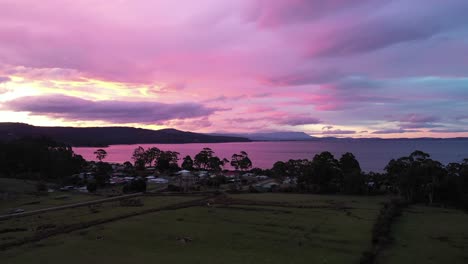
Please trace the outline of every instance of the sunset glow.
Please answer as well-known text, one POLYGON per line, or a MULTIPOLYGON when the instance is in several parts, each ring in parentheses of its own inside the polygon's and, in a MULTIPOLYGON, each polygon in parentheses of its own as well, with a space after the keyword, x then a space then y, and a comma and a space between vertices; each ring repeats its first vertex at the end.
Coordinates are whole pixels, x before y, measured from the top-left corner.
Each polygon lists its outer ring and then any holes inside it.
POLYGON ((157 129, 169 127, 199 132, 246 132, 301 131, 317 137, 468 137, 468 1, 463 0, 329 1, 301 0, 255 0, 145 1, 65 0, 61 1, 1 0, 0 5, 0 122, 21 122, 45 126, 130 126, 157 129))

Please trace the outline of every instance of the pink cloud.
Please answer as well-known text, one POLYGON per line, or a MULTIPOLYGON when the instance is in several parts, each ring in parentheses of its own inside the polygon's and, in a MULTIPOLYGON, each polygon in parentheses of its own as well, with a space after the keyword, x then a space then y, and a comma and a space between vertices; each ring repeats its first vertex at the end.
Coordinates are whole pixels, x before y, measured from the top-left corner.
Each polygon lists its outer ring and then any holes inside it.
POLYGON ((5 104, 3 109, 13 111, 30 110, 50 117, 86 120, 101 118, 117 123, 119 118, 109 118, 110 112, 120 113, 125 121, 130 121, 123 111, 136 115, 135 122, 157 122, 172 126, 206 130, 299 129, 301 125, 316 124, 325 120, 340 127, 342 133, 353 130, 344 127, 385 127, 388 122, 395 123, 404 132, 437 126, 460 130, 465 124, 455 118, 466 112, 467 63, 467 2, 463 0, 424 0, 406 1, 334 0, 328 1, 306 0, 253 0, 223 1, 215 0, 183 1, 165 0, 157 1, 45 0, 40 2, 29 0, 7 0, 0 3, 0 89, 21 97, 30 88, 45 96, 38 103, 24 98, 5 104), (100 110, 95 113, 84 113, 77 110, 52 111, 56 104, 51 94, 58 92, 63 96, 78 95, 109 99, 101 109, 94 102, 66 99, 73 106, 84 106, 100 110), (161 116, 146 117, 133 111, 129 106, 161 116), (143 102, 143 109, 132 102, 143 102), (171 109, 179 114, 173 115, 166 113, 171 109), (409 116, 413 113, 425 113, 421 116, 409 116), (158 102, 147 104, 153 97, 158 102), (87 82, 81 86, 72 82, 87 82))

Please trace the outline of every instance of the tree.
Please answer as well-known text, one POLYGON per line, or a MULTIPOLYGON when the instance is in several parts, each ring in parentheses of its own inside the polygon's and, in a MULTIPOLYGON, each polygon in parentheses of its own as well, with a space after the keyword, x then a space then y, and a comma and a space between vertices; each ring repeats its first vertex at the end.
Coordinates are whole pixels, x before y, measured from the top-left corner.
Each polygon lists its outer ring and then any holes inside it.
POLYGON ((461 202, 465 209, 468 210, 468 159, 464 159, 460 166, 459 175, 460 175, 458 187, 459 186, 458 192, 459 190, 461 202))
POLYGON ((394 186, 403 197, 408 201, 413 201, 415 189, 416 189, 418 184, 415 175, 410 173, 410 169, 412 165, 412 160, 408 157, 402 157, 396 160, 392 158, 385 168, 389 177, 390 181, 389 183, 394 186))
POLYGON ((323 193, 336 192, 342 189, 343 181, 342 173, 338 162, 330 152, 322 152, 322 153, 315 155, 312 161, 304 160, 289 160, 286 164, 286 174, 291 177, 297 177, 298 187, 304 190, 323 193))
POLYGON ((209 170, 218 172, 222 170, 222 168, 227 160, 226 159, 222 159, 222 161, 219 157, 215 156, 213 156, 209 158, 208 163, 207 169, 209 170))
POLYGON ((283 178, 290 175, 287 175, 287 172, 286 163, 282 161, 279 161, 275 162, 272 168, 272 172, 274 177, 277 178, 283 178))
POLYGON ((107 157, 107 152, 103 149, 98 149, 93 153, 97 156, 96 157, 100 162, 107 157))
POLYGON ((360 194, 364 189, 364 177, 361 170, 359 163, 353 154, 348 152, 348 153, 343 154, 339 161, 340 168, 343 174, 343 192, 350 194, 360 194))
POLYGON ((112 167, 109 163, 100 162, 96 164, 95 180, 98 187, 104 187, 110 178, 110 176, 113 170, 112 167))
POLYGON ((192 159, 188 154, 187 156, 183 158, 182 169, 187 170, 193 170, 193 167, 194 163, 192 159))
POLYGON ((146 163, 145 156, 145 151, 143 147, 139 146, 139 147, 135 149, 132 156, 132 161, 133 159, 136 168, 143 171, 146 163))
MULTIPOLYGON (((210 165, 210 159, 213 157, 214 151, 209 148, 203 148, 199 153, 195 155, 194 160, 194 166, 199 169, 209 169, 210 165)), ((212 160, 211 163, 213 163, 212 160)))
POLYGON ((248 155, 245 151, 241 151, 240 154, 233 154, 230 162, 231 166, 238 170, 244 171, 249 169, 252 167, 252 163, 248 156, 248 155))
POLYGON ((401 195, 405 197, 407 201, 412 202, 426 199, 429 204, 434 203, 435 195, 440 189, 440 183, 446 172, 440 162, 430 159, 430 155, 421 151, 416 150, 407 157, 403 157, 396 160, 392 159, 385 168, 388 174, 393 180, 401 195))
POLYGON ((335 192, 341 189, 343 179, 341 170, 339 166, 339 161, 335 159, 333 155, 327 151, 319 154, 315 155, 312 161, 311 167, 311 171, 315 182, 319 187, 320 192, 335 192))
POLYGON ((343 154, 339 161, 340 167, 343 172, 344 173, 348 173, 358 171, 356 172, 361 172, 360 164, 359 163, 356 159, 354 155, 352 153, 346 152, 348 153, 343 154))
POLYGON ((171 169, 169 168, 173 168, 177 169, 178 167, 178 163, 177 163, 179 159, 178 157, 179 153, 178 152, 170 151, 160 151, 159 154, 156 159, 157 167, 160 171, 165 171, 171 169))
MULTIPOLYGON (((162 151, 159 149, 155 147, 153 147, 146 150, 143 155, 145 161, 145 165, 146 164, 150 167, 152 166, 154 161, 158 162, 157 161, 162 151)), ((158 164, 153 164, 156 166, 158 164)))
POLYGON ((124 169, 127 173, 130 172, 132 172, 134 169, 134 167, 132 163, 128 161, 127 161, 123 163, 124 169))
POLYGON ((13 140, 6 142, 0 143, 0 175, 5 175, 9 177, 16 178, 20 177, 37 180, 45 180, 50 181, 57 180, 61 181, 70 176, 80 172, 86 166, 86 162, 82 156, 75 154, 70 146, 57 142, 45 137, 40 137, 36 138, 25 138, 13 140))

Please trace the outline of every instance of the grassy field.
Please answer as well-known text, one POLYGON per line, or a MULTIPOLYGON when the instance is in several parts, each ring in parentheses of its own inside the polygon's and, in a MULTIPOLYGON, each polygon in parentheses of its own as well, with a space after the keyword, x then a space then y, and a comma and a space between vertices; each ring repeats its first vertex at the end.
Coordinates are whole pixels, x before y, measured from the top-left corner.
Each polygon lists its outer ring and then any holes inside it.
POLYGON ((39 232, 46 231, 84 222, 108 218, 121 215, 128 213, 137 212, 152 208, 156 208, 187 201, 194 200, 194 197, 142 197, 137 198, 143 202, 143 206, 133 207, 121 206, 120 201, 108 202, 97 205, 80 207, 67 209, 40 214, 0 221, 0 243, 12 241, 32 236, 39 232), (23 231, 9 232, 1 232, 1 230, 15 229, 23 231))
MULTIPOLYGON (((230 195, 231 201, 229 205, 218 203, 211 206, 199 206, 182 209, 163 211, 136 216, 59 235, 0 252, 1 263, 87 263, 146 263, 150 262, 177 263, 358 263, 362 253, 370 247, 372 227, 386 197, 377 197, 265 193, 255 194, 230 195), (236 204, 236 201, 256 201, 257 205, 236 204)), ((410 206, 398 220, 393 229, 394 243, 383 251, 379 258, 379 263, 468 263, 468 214, 458 210, 418 206, 410 206)), ((26 229, 22 231, 0 233, 0 243, 31 236, 43 231, 44 227, 51 228, 117 216, 123 214, 161 207, 201 198, 186 196, 153 196, 141 198, 145 206, 139 207, 122 207, 119 202, 106 203, 94 208, 85 207, 52 212, 34 216, 0 221, 0 230, 11 228, 26 229)))
POLYGON ((468 214, 459 210, 418 206, 412 206, 404 211, 402 216, 398 220, 394 228, 393 236, 395 240, 391 247, 385 251, 381 258, 386 264, 395 263, 449 263, 453 264, 460 263, 468 263, 468 214))
POLYGON ((0 192, 10 192, 21 193, 34 192, 36 189, 36 183, 35 181, 23 180, 7 178, 4 178, 0 177, 0 192))
POLYGON ((33 194, 36 190, 36 181, 27 181, 15 179, 0 178, 0 193, 11 193, 6 197, 0 197, 0 214, 5 214, 13 209, 20 208, 27 211, 75 203, 105 198, 84 193, 78 193, 58 192, 50 193, 44 196, 38 196, 33 194))
POLYGON ((360 209, 368 209, 373 210, 380 209, 382 201, 383 202, 389 199, 385 196, 376 196, 372 197, 366 196, 338 195, 327 195, 305 194, 290 194, 286 193, 282 194, 274 193, 262 193, 258 194, 254 193, 248 193, 246 194, 241 194, 232 196, 236 198, 257 201, 272 202, 276 202, 284 204, 290 204, 300 206, 331 206, 338 205, 360 209))
MULTIPOLYGON (((62 263, 66 260, 69 264, 86 262, 97 263, 163 262, 170 263, 351 263, 358 262, 362 252, 370 246, 371 230, 383 198, 369 197, 365 198, 357 197, 329 196, 277 194, 253 194, 247 195, 231 196, 234 198, 265 201, 282 201, 292 205, 317 204, 331 205, 331 208, 295 208, 284 206, 256 206, 238 205, 207 207, 197 207, 153 213, 134 217, 57 236, 9 250, 0 252, 1 263, 62 263), (345 203, 353 209, 342 210, 332 207, 337 203, 345 203)), ((81 210, 88 210, 84 208, 74 212, 56 212, 41 216, 48 218, 40 221, 70 222, 72 218, 88 219, 95 216, 79 216, 81 210)), ((153 206, 172 202, 181 198, 171 197, 148 197, 153 199, 153 206)), ((101 208, 102 213, 106 216, 118 214, 122 208, 101 208)), ((23 224, 31 222, 25 218, 23 224)), ((145 206, 151 203, 145 199, 145 206)))

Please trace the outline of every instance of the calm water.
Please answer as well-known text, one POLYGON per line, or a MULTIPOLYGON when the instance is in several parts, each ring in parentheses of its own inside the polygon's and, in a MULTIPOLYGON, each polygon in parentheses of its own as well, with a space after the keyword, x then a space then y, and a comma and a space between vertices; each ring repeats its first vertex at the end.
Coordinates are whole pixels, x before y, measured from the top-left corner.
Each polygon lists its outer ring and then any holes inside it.
MULTIPOLYGON (((357 141, 348 140, 338 141, 318 141, 296 142, 249 142, 245 143, 181 144, 141 144, 145 149, 154 146, 162 150, 170 150, 179 152, 181 160, 186 155, 194 157, 202 148, 207 147, 211 148, 218 157, 230 159, 233 154, 242 151, 246 151, 251 159, 254 167, 265 168, 271 168, 276 161, 286 161, 290 159, 312 159, 314 155, 323 151, 329 151, 339 158, 344 152, 352 152, 356 157, 360 163, 363 170, 368 171, 382 171, 390 159, 408 155, 415 150, 421 150, 430 154, 432 158, 446 164, 450 162, 461 162, 464 158, 468 158, 468 140, 464 139, 458 140, 406 140, 402 141, 394 140, 379 140, 357 141)), ((108 154, 106 162, 120 162, 131 161, 131 157, 134 149, 140 145, 113 145, 105 148, 108 154)), ((92 153, 98 148, 78 147, 74 149, 75 153, 82 155, 86 160, 96 160, 95 155, 92 153)))

